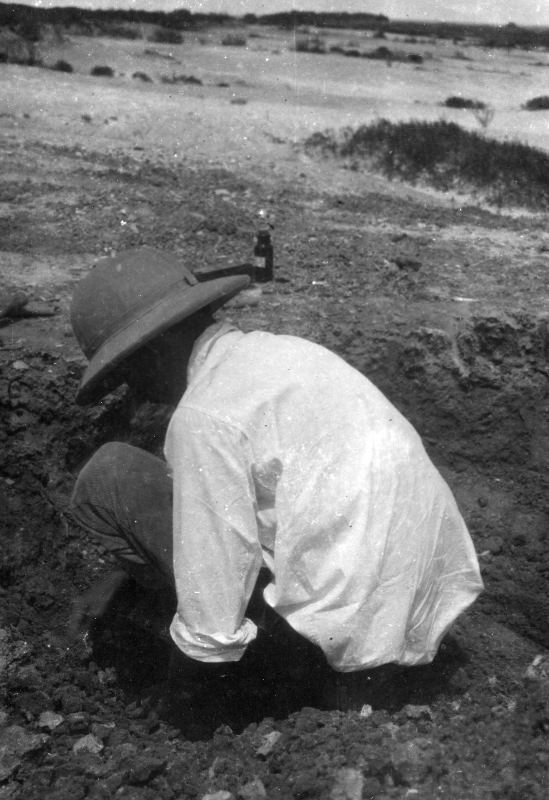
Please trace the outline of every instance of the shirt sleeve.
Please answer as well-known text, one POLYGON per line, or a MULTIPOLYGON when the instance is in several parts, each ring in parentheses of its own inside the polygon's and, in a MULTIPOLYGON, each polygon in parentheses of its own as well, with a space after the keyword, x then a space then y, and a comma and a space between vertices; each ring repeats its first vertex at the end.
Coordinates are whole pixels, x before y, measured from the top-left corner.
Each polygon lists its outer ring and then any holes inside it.
POLYGON ((211 662, 236 661, 242 657, 248 643, 255 638, 257 631, 253 622, 245 617, 245 611, 262 563, 262 553, 257 530, 255 494, 251 474, 251 455, 247 439, 241 431, 203 412, 180 407, 172 418, 166 437, 165 454, 173 473, 173 529, 174 571, 178 604, 170 630, 174 642, 186 655, 197 660, 211 662))

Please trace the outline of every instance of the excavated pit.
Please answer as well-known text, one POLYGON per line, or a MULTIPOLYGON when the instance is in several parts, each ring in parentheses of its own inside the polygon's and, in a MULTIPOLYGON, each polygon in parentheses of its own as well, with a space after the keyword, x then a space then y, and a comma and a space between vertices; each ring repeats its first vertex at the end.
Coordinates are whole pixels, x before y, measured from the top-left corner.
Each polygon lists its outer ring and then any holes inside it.
MULTIPOLYGON (((346 343, 352 344, 349 360, 368 374, 420 431, 428 450, 454 491, 480 553, 487 590, 479 602, 481 609, 545 647, 549 646, 549 611, 544 589, 547 580, 548 516, 547 468, 549 464, 548 330, 546 317, 494 312, 490 315, 472 316, 439 328, 423 326, 390 334, 372 331, 367 339, 350 328, 344 335, 327 325, 322 341, 345 355, 346 343)), ((66 587, 84 585, 105 565, 92 542, 83 547, 80 537, 65 523, 64 510, 77 470, 104 441, 123 440, 160 454, 169 410, 149 405, 134 412, 123 390, 94 409, 79 409, 72 401, 82 368, 80 363, 36 350, 11 362, 5 358, 0 400, 3 412, 0 431, 3 484, 0 511, 5 533, 1 545, 0 576, 9 607, 8 621, 26 630, 20 604, 41 612, 56 604, 57 574, 62 570, 66 587)))
MULTIPOLYGON (((0 438, 2 486, 0 510, 3 528, 0 565, 3 618, 0 645, 6 693, 2 732, 13 761, 0 775, 1 787, 24 789, 29 800, 44 796, 66 800, 78 786, 78 797, 107 798, 118 785, 121 797, 142 800, 154 797, 206 797, 211 787, 235 797, 243 785, 276 797, 327 797, 333 781, 364 780, 371 797, 404 797, 410 787, 418 787, 429 797, 505 796, 518 785, 530 787, 532 797, 542 797, 545 744, 539 737, 547 724, 547 701, 520 680, 525 663, 549 646, 547 584, 548 514, 546 433, 549 412, 546 319, 533 315, 492 313, 443 318, 445 324, 398 327, 355 320, 347 325, 328 319, 315 337, 365 371, 418 428, 431 455, 454 491, 479 551, 486 589, 472 613, 456 624, 432 665, 411 670, 369 701, 366 718, 339 712, 320 700, 318 691, 331 677, 318 653, 282 629, 260 636, 243 661, 237 681, 227 685, 222 697, 212 697, 205 686, 195 701, 159 718, 149 701, 165 677, 170 648, 165 632, 167 617, 155 612, 155 597, 126 593, 116 612, 95 629, 92 648, 68 643, 64 632, 72 599, 110 566, 102 549, 68 524, 64 511, 79 466, 105 441, 121 439, 160 454, 168 411, 151 405, 134 411, 123 390, 93 409, 78 408, 73 402, 83 360, 37 349, 2 353, 0 438), (487 751, 500 753, 498 762, 486 768, 487 751), (512 763, 512 775, 500 762, 505 758, 512 763), (475 793, 463 788, 477 780, 475 793), (470 725, 478 726, 473 742, 470 725)), ((254 326, 256 310, 232 310, 245 329, 254 326)))

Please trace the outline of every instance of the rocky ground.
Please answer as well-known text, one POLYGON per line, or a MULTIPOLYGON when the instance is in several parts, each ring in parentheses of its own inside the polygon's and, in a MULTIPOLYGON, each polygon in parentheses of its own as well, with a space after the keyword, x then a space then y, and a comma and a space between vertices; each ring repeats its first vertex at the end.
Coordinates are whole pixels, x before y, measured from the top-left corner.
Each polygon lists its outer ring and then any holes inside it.
POLYGON ((159 798, 244 798, 456 798, 546 798, 549 782, 548 549, 549 342, 546 280, 549 246, 543 217, 501 213, 400 186, 309 158, 297 144, 262 137, 262 147, 210 158, 169 158, 163 147, 85 135, 80 117, 60 135, 64 110, 44 128, 41 108, 16 106, 0 119, 1 296, 24 292, 37 316, 13 314, 0 319, 0 517, 3 529, 0 544, 0 799, 159 798), (176 251, 190 267, 240 263, 250 259, 259 208, 265 208, 275 222, 275 278, 255 304, 230 306, 223 314, 248 330, 256 327, 306 336, 334 349, 371 378, 418 428, 433 458, 455 492, 479 552, 487 591, 450 634, 433 665, 408 671, 386 692, 366 698, 362 712, 339 712, 318 698, 317 685, 331 678, 317 657, 282 631, 261 635, 222 697, 180 710, 179 718, 158 717, 149 700, 164 676, 168 650, 148 598, 124 597, 120 609, 86 643, 70 644, 64 631, 73 598, 110 565, 104 552, 67 523, 65 507, 77 470, 102 442, 120 438, 159 452, 166 415, 165 408, 132 409, 122 390, 99 407, 80 409, 72 402, 84 362, 71 333, 67 311, 74 282, 102 255, 140 243, 176 251))

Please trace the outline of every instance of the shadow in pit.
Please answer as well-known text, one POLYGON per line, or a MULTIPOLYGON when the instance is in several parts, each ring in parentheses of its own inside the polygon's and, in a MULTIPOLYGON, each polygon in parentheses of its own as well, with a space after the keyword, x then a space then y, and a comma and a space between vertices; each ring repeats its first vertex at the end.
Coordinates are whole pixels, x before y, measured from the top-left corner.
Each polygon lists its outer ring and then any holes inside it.
POLYGON ((129 699, 148 705, 151 697, 160 700, 160 718, 177 728, 189 740, 209 739, 220 726, 229 726, 236 734, 267 717, 283 719, 307 706, 324 710, 359 710, 366 703, 374 709, 398 710, 407 703, 428 704, 440 693, 455 694, 452 680, 455 672, 467 663, 467 657, 456 639, 447 636, 432 664, 396 671, 392 667, 361 672, 357 693, 346 693, 345 682, 349 674, 343 676, 329 667, 321 650, 298 634, 279 616, 255 598, 247 611, 258 626, 258 636, 248 647, 244 656, 225 677, 212 684, 208 679, 196 682, 191 695, 166 694, 165 687, 172 644, 168 632, 174 608, 172 601, 134 587, 121 597, 116 608, 95 631, 93 657, 101 667, 115 667, 119 685, 129 699))
POLYGON ((165 687, 170 657, 173 647, 168 631, 175 607, 174 598, 163 598, 140 587, 130 585, 119 596, 115 607, 93 630, 93 660, 103 668, 115 668, 118 684, 130 702, 135 700, 147 705, 151 697, 159 703, 160 717, 179 729, 189 739, 209 738, 218 727, 226 725, 236 732, 267 717, 284 718, 306 706, 320 706, 324 674, 330 672, 321 651, 292 630, 286 622, 272 611, 260 611, 255 598, 247 613, 259 625, 257 638, 249 645, 242 659, 229 670, 227 676, 213 682, 206 677, 195 681, 192 696, 174 693, 168 695, 165 687))

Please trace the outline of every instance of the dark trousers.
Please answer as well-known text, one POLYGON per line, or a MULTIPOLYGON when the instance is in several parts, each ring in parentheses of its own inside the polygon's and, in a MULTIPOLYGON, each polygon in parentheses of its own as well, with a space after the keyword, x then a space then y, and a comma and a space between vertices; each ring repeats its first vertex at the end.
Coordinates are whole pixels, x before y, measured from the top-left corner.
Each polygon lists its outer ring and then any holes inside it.
MULTIPOLYGON (((115 442, 103 445, 82 469, 76 482, 70 502, 70 513, 75 523, 102 544, 116 559, 121 567, 141 586, 154 591, 169 589, 169 597, 175 597, 175 584, 173 570, 172 520, 172 480, 166 462, 141 449, 122 443, 115 442)), ((269 628, 281 619, 263 602, 262 591, 269 578, 268 570, 262 569, 246 614, 262 628, 269 628)))
POLYGON ((165 462, 145 451, 123 443, 114 442, 102 446, 82 469, 76 482, 70 504, 70 513, 76 523, 100 542, 119 562, 121 567, 141 585, 155 589, 168 585, 174 587, 172 548, 172 480, 165 462))

